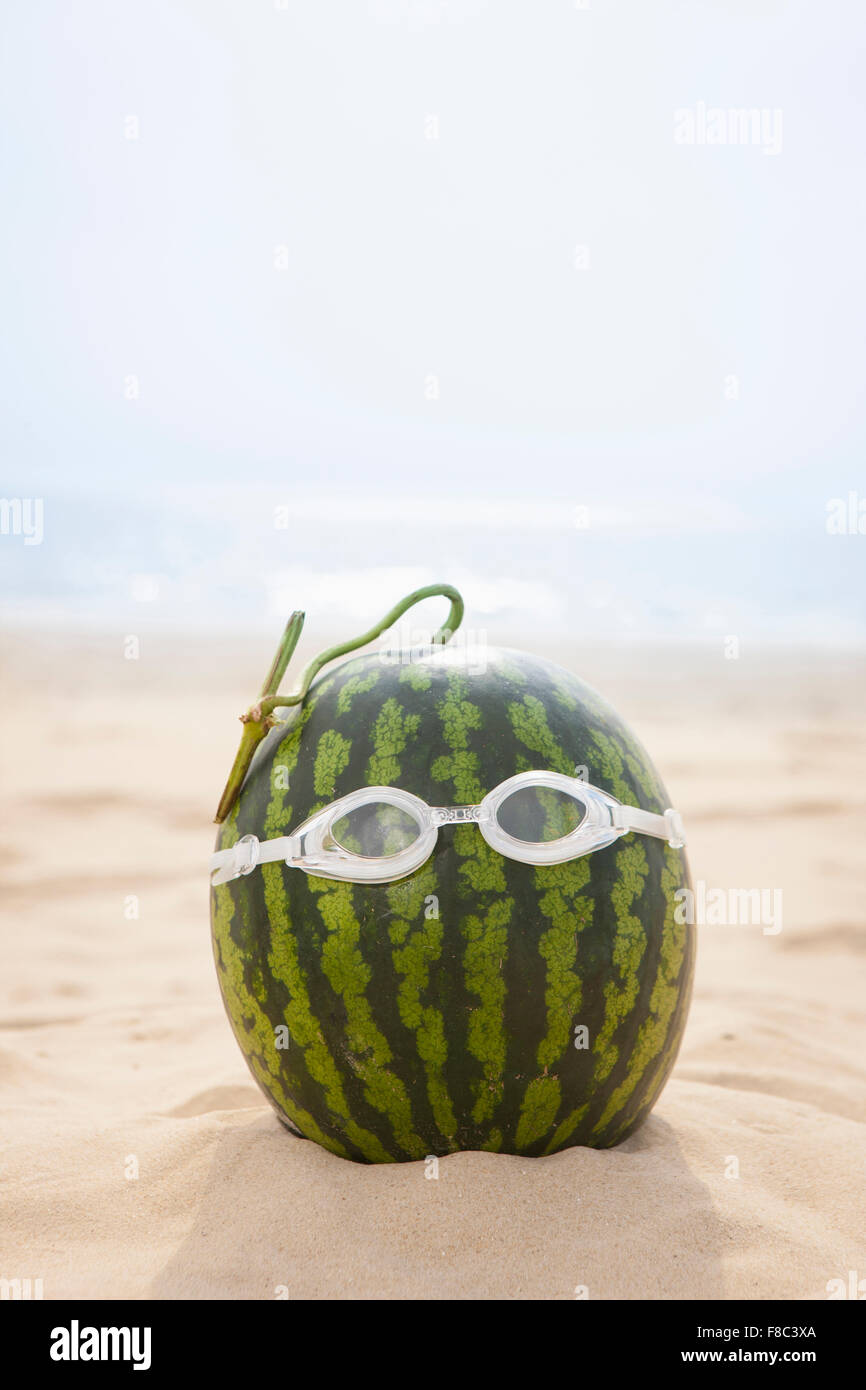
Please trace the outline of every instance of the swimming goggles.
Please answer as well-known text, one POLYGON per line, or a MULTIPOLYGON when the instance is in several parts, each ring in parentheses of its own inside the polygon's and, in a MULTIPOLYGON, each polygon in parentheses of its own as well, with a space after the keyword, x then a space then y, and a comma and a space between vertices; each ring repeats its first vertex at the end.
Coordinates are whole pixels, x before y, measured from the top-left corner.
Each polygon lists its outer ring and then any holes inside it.
POLYGON ((230 848, 215 852, 209 862, 214 887, 251 873, 257 865, 279 861, 317 877, 360 883, 388 883, 411 875, 431 856, 441 826, 475 823, 489 846, 512 860, 533 865, 553 865, 576 859, 606 846, 631 831, 665 840, 676 849, 686 845, 681 818, 672 808, 660 814, 625 805, 611 795, 579 779, 550 771, 527 771, 511 777, 489 792, 478 805, 430 806, 420 798, 398 787, 370 786, 348 794, 312 815, 290 835, 261 841, 249 833, 230 848))

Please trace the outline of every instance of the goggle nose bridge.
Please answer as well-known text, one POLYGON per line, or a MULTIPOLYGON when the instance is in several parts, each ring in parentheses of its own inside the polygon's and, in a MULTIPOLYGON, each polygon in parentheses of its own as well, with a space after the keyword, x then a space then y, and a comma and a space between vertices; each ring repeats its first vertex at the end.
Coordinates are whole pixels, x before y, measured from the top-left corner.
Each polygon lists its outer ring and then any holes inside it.
POLYGON ((467 823, 471 822, 475 823, 487 819, 487 815, 482 804, 474 805, 465 805, 446 807, 432 806, 428 808, 433 825, 437 827, 452 824, 467 823))

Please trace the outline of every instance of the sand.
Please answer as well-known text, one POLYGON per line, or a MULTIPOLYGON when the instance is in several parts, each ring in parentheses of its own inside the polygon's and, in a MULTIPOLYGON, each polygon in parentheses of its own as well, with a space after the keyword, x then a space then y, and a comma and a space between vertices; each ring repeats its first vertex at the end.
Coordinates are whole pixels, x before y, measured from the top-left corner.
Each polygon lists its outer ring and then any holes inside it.
POLYGON ((679 1064, 647 1124, 615 1151, 572 1149, 544 1160, 466 1152, 440 1160, 437 1179, 422 1164, 360 1166, 338 1159, 280 1127, 246 1069, 222 1010, 210 950, 205 862, 214 836, 210 818, 238 736, 235 716, 249 701, 270 658, 270 639, 190 640, 144 635, 139 661, 123 660, 123 635, 30 634, 3 632, 2 1001, 0 1005, 0 1099, 3 1139, 0 1277, 40 1280, 44 1298, 479 1298, 544 1299, 826 1298, 828 1280, 866 1277, 866 1054, 864 850, 866 661, 843 653, 753 652, 725 661, 721 640, 698 651, 641 648, 547 651, 605 693, 644 739, 687 823, 693 876, 711 887, 782 889, 784 926, 777 934, 755 926, 700 926, 695 996, 679 1064))

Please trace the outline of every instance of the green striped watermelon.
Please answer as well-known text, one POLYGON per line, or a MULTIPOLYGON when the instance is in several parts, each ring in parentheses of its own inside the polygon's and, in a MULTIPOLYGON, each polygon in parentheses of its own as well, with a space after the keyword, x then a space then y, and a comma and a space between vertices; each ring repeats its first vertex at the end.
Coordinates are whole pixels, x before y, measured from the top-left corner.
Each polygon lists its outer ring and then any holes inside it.
MULTIPOLYGON (((389 885, 357 885, 316 878, 276 862, 211 891, 213 944, 220 985, 232 1027, 255 1078, 289 1128, 350 1159, 371 1162, 414 1160, 468 1148, 541 1156, 571 1145, 609 1146, 622 1140, 646 1117, 672 1069, 685 1024, 693 975, 694 928, 676 921, 675 890, 690 886, 685 853, 647 836, 631 833, 605 849, 563 865, 536 867, 508 860, 488 847, 475 824, 442 828, 431 859, 410 877, 389 885)), ((316 680, 303 703, 261 743, 231 814, 219 831, 218 849, 251 832, 261 839, 286 834, 319 808, 364 785, 397 785, 436 805, 479 802, 487 791, 519 771, 537 767, 571 774, 583 764, 589 781, 633 805, 664 812, 669 798, 642 747, 599 695, 564 669, 517 651, 487 649, 476 665, 468 652, 441 647, 389 665, 377 654, 354 657, 316 680)))

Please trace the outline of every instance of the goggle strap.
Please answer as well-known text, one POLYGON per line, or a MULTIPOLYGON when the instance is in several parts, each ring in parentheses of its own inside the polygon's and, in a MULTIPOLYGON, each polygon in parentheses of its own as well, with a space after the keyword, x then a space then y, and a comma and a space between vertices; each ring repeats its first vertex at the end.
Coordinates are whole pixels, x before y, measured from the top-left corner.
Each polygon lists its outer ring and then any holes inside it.
POLYGON ((299 852, 298 838, 294 836, 278 837, 261 842, 253 835, 242 836, 231 848, 215 852, 211 857, 209 867, 211 872, 218 870, 212 879, 212 885, 217 886, 248 874, 259 864, 286 860, 299 852))
POLYGON ((663 815, 628 806, 619 806, 613 811, 613 824, 627 831, 634 831, 667 840, 672 847, 679 848, 685 846, 685 836, 681 818, 678 812, 669 807, 663 815))

